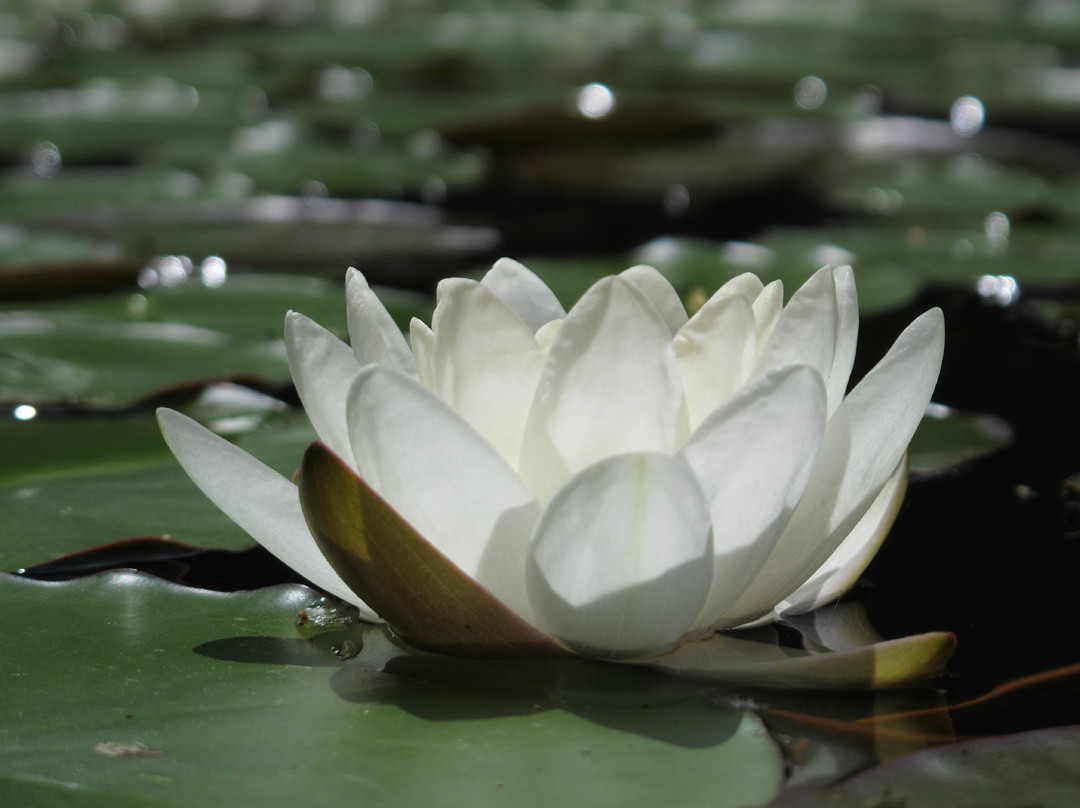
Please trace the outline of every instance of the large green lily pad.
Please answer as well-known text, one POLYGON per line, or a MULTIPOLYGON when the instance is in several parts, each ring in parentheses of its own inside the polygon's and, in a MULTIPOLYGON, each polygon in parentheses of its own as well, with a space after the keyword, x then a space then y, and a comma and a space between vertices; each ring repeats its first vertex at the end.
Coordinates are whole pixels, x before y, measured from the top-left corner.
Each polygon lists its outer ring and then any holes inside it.
POLYGON ((219 511, 193 485, 168 451, 151 413, 124 418, 76 419, 54 423, 6 421, 0 424, 0 440, 6 448, 0 471, 0 505, 4 514, 3 540, 0 544, 0 570, 13 570, 129 537, 166 535, 194 544, 231 549, 249 546, 252 540, 219 511))
MULTIPOLYGON (((86 417, 58 420, 0 421, 0 443, 8 449, 0 460, 0 507, 4 512, 3 540, 0 544, 0 570, 14 570, 123 539, 144 536, 164 536, 196 546, 234 550, 250 547, 254 542, 198 490, 169 452, 152 412, 119 417, 86 417)), ((204 396, 185 409, 215 427, 230 418, 247 432, 233 435, 239 445, 287 477, 298 468, 305 448, 317 438, 305 415, 297 410, 280 415, 271 410, 215 409, 204 396)))
POLYGON ((452 659, 413 657, 381 664, 379 648, 387 643, 380 630, 330 624, 310 641, 297 634, 297 614, 305 608, 309 623, 327 623, 325 602, 305 587, 291 586, 227 595, 184 589, 135 573, 111 573, 63 584, 43 584, 0 575, 0 588, 5 606, 0 711, 0 799, 6 804, 161 806, 202 805, 267 808, 300 804, 425 805, 467 806, 579 804, 597 806, 743 806, 763 803, 777 793, 784 773, 780 754, 757 718, 718 705, 645 673, 571 661, 462 667, 452 659))

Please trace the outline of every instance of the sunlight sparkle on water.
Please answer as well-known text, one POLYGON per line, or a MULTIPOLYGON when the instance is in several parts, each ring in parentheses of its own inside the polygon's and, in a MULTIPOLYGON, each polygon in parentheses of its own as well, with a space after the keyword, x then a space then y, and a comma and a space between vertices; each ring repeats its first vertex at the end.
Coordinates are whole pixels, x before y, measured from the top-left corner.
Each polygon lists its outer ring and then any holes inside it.
POLYGON ((34 173, 41 177, 52 177, 58 173, 62 165, 61 153, 56 145, 48 141, 42 141, 34 146, 31 156, 31 163, 34 173))
POLYGON ((579 91, 576 98, 576 106, 581 115, 590 119, 598 119, 608 116, 615 108, 615 96, 607 86, 599 83, 591 83, 582 87, 579 91))
POLYGON ((22 421, 28 421, 36 417, 37 413, 36 408, 31 405, 25 404, 14 407, 13 414, 16 419, 22 421))
POLYGON ((976 288, 977 292, 985 301, 1002 306, 1007 306, 1015 302, 1020 296, 1020 286, 1014 277, 1002 275, 983 275, 977 281, 976 288))
POLYGON ((224 259, 218 256, 208 256, 201 262, 199 271, 202 284, 209 288, 217 288, 223 285, 227 278, 227 265, 224 259))
POLYGON ((1007 250, 1010 231, 1010 222, 1006 214, 998 210, 989 214, 984 221, 984 230, 987 240, 988 250, 993 254, 999 254, 1007 250))
POLYGON ((982 129, 985 121, 985 109, 981 100, 973 96, 964 96, 959 98, 953 103, 950 113, 950 124, 953 130, 958 134, 965 137, 974 135, 982 129))
POLYGON ((798 80, 794 88, 794 99, 798 107, 805 110, 817 109, 825 102, 828 92, 826 83, 819 76, 809 75, 798 80))

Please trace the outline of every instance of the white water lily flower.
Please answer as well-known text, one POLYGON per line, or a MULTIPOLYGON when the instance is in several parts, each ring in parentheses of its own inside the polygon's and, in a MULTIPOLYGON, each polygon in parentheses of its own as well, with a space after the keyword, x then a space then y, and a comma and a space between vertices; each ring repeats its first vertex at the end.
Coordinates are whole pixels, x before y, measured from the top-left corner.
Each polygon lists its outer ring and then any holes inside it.
MULTIPOLYGON (((408 342, 357 270, 347 276, 351 347, 297 312, 287 315, 285 335, 292 377, 331 463, 309 449, 299 488, 242 451, 172 410, 158 411, 165 438, 187 472, 212 501, 277 557, 316 584, 422 646, 468 651, 473 623, 490 619, 538 651, 567 651, 594 658, 641 661, 704 676, 761 662, 723 631, 817 608, 850 588, 876 550, 896 515, 906 484, 906 449, 929 401, 942 361, 944 326, 940 309, 929 310, 907 327, 884 358, 845 396, 856 347, 858 312, 853 270, 824 268, 812 276, 784 307, 782 285, 745 274, 728 282, 691 318, 663 274, 642 265, 596 283, 567 313, 547 286, 521 264, 502 258, 480 282, 453 278, 440 283, 432 326, 413 320, 408 342), (428 624, 464 637, 464 647, 424 635, 428 624)), ((899 649, 909 667, 939 668, 952 648, 947 635, 921 635, 934 640, 899 649)), ((882 656, 869 657, 879 670, 847 678, 877 685, 912 675, 882 673, 882 656)))

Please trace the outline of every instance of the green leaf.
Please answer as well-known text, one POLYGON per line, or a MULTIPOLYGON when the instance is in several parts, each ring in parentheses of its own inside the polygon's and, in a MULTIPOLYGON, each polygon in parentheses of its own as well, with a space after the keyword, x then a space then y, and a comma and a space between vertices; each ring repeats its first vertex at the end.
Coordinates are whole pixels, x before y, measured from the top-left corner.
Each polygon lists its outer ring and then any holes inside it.
POLYGON ((63 232, 30 232, 17 227, 0 226, 0 299, 7 301, 38 296, 91 291, 133 284, 142 263, 138 254, 126 254, 119 244, 95 238, 63 232))
POLYGON ((305 587, 291 586, 228 595, 181 588, 135 573, 112 573, 63 584, 45 584, 0 575, 5 620, 0 628, 0 802, 6 805, 228 806, 236 808, 306 805, 457 806, 674 806, 740 806, 761 804, 776 795, 784 773, 780 754, 756 717, 726 708, 644 672, 572 660, 501 662, 401 656, 376 628, 362 629, 305 587), (304 640, 295 627, 301 609, 315 625, 316 635, 304 640))
POLYGON ((924 750, 876 767, 833 786, 792 790, 770 805, 779 808, 870 808, 874 806, 901 805, 905 808, 1014 808, 1018 806, 1038 806, 1042 808, 1072 808, 1080 803, 1080 782, 1076 775, 1077 751, 1080 747, 1080 727, 1060 727, 971 741, 924 750))
POLYGON ((920 423, 909 447, 912 475, 924 477, 947 472, 961 465, 988 456, 1012 443, 1012 430, 1007 423, 994 416, 983 413, 962 412, 940 405, 933 405, 920 423))
MULTIPOLYGON (((152 412, 120 417, 0 421, 0 444, 8 448, 0 457, 0 509, 4 514, 4 541, 0 543, 0 570, 12 570, 121 539, 142 536, 168 536, 176 540, 205 547, 240 549, 252 545, 252 539, 225 516, 195 487, 168 450, 152 412)), ((234 437, 239 444, 286 476, 291 476, 315 434, 304 414, 296 411, 268 419, 264 426, 234 437)), ((207 404, 198 402, 188 410, 196 415, 207 412, 207 404)))
MULTIPOLYGON (((290 308, 301 311, 343 336, 347 335, 345 295, 341 285, 317 278, 290 276, 234 275, 218 288, 209 288, 191 278, 174 287, 157 287, 134 294, 123 292, 76 299, 28 304, 15 308, 0 324, 5 349, 0 353, 0 400, 15 404, 66 401, 111 405, 132 400, 178 383, 240 376, 273 383, 287 383, 289 374, 281 339, 285 315, 290 308)), ((377 293, 403 328, 413 316, 430 317, 432 299, 416 293, 379 289, 377 293)))
POLYGON ((545 657, 566 655, 565 651, 525 622, 446 558, 398 514, 338 457, 320 443, 314 443, 304 455, 299 478, 300 499, 308 525, 321 550, 342 579, 405 640, 417 647, 442 653, 472 656, 545 657))

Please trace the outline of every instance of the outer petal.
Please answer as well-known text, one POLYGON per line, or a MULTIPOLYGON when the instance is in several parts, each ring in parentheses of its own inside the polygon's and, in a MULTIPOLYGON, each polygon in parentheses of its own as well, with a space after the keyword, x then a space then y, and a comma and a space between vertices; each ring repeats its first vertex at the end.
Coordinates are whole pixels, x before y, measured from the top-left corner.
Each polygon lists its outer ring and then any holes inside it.
POLYGON ((415 367, 412 353, 401 331, 391 317, 383 304, 370 288, 364 276, 356 268, 349 268, 347 275, 348 325, 352 348, 357 361, 362 365, 374 363, 389 365, 405 372, 414 373, 415 367))
POLYGON ((754 373, 758 375, 785 364, 794 363, 808 364, 814 367, 827 379, 832 369, 837 339, 838 314, 834 279, 832 270, 826 267, 813 275, 793 296, 786 307, 781 311, 771 334, 761 350, 754 373))
POLYGON ((829 420, 822 445, 804 497, 761 572, 732 609, 732 626, 753 621, 788 597, 824 563, 867 512, 900 461, 923 414, 937 380, 944 346, 944 323, 941 311, 935 308, 919 317, 903 332, 880 363, 865 376, 829 420))
POLYGON ((878 551, 894 521, 905 495, 908 476, 908 464, 906 454, 864 516, 823 565, 801 586, 776 608, 776 612, 783 615, 808 612, 836 599, 853 585, 878 551))
POLYGON ((705 640, 685 643, 671 653, 649 660, 640 660, 643 664, 689 678, 768 688, 812 688, 841 689, 898 687, 924 683, 939 675, 955 647, 955 636, 949 633, 935 632, 886 641, 847 650, 824 653, 811 653, 785 648, 731 635, 717 634, 705 640))
POLYGON ((291 375, 304 408, 321 440, 336 454, 354 465, 346 421, 346 399, 353 380, 361 367, 350 348, 331 333, 303 315, 291 311, 286 315, 285 340, 291 375))
POLYGON ((372 490, 370 486, 321 443, 314 443, 306 450, 299 473, 299 498, 311 533, 325 557, 345 582, 376 608, 395 634, 416 647, 441 653, 470 656, 564 656, 566 651, 536 630, 445 557, 372 490))
POLYGON ((690 429, 694 429, 718 406, 732 395, 745 381, 756 359, 756 324, 750 302, 741 294, 720 296, 715 294, 675 336, 674 345, 678 367, 686 395, 690 429))
POLYGON ((527 424, 520 465, 521 473, 543 503, 572 475, 604 457, 638 451, 673 452, 677 436, 685 429, 685 407, 670 331, 651 303, 630 283, 616 276, 595 283, 566 317, 550 349, 527 424))
POLYGON ((171 409, 159 408, 157 414, 164 437, 185 471, 208 498, 238 525, 281 561, 319 587, 358 607, 364 619, 377 621, 378 617, 340 578, 318 548, 306 525, 295 485, 247 453, 201 426, 191 419, 171 409))
POLYGON ((704 602, 711 576, 711 545, 708 508, 691 470, 681 459, 650 452, 608 458, 584 470, 557 492, 539 520, 529 551, 527 585, 538 628, 582 655, 603 658, 625 658, 659 653, 676 647, 704 602))
POLYGON ((358 376, 349 395, 348 410, 351 438, 360 476, 414 528, 462 570, 523 618, 532 623, 525 591, 525 558, 528 540, 541 509, 528 490, 500 454, 455 413, 409 376, 382 366, 368 366, 358 376))
POLYGON ((826 396, 823 381, 815 369, 804 365, 778 369, 743 388, 729 401, 711 415, 692 436, 682 453, 695 473, 709 503, 714 537, 713 579, 708 599, 695 622, 695 630, 713 628, 752 580, 770 554, 803 494, 826 424, 826 396))
POLYGON ((833 271, 837 304, 838 320, 835 351, 832 366, 826 380, 829 397, 829 415, 833 414, 843 399, 855 359, 859 321, 858 298, 853 271, 850 266, 842 266, 833 271))
POLYGON ((783 308, 783 298, 784 290, 782 281, 776 280, 766 285, 753 303, 754 316, 757 322, 758 340, 758 347, 759 353, 770 337, 783 308))
POLYGON ((544 362, 543 353, 532 333, 519 316, 486 287, 475 281, 457 278, 442 281, 438 288, 438 303, 433 320, 435 392, 494 446, 511 465, 517 466, 526 421, 544 362))
POLYGON ((632 283, 646 296, 655 307, 674 335, 687 323, 688 317, 680 297, 666 277, 652 266, 638 265, 621 272, 619 276, 632 283))
POLYGON ((505 303, 519 315, 534 334, 545 323, 565 317, 565 310, 554 294, 542 280, 520 263, 508 258, 500 258, 485 275, 481 281, 484 286, 490 289, 505 303))

